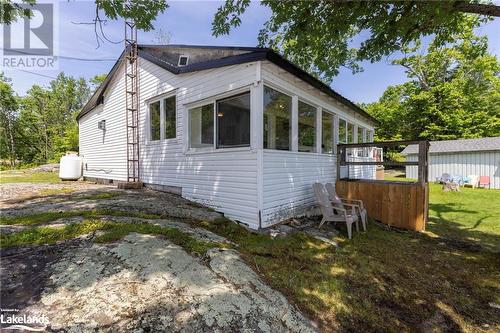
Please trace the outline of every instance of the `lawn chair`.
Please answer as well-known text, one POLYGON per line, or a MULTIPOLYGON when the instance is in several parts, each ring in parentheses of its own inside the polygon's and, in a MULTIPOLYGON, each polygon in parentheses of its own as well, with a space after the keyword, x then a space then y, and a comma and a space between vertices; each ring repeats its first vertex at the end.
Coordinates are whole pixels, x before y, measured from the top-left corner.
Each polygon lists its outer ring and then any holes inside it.
POLYGON ((360 200, 342 198, 338 196, 336 192, 335 187, 332 183, 326 183, 325 186, 326 190, 327 190, 330 201, 335 203, 339 205, 343 205, 345 207, 349 207, 354 208, 354 210, 360 218, 363 226, 363 230, 366 231, 367 219, 367 211, 364 207, 363 202, 360 200))
POLYGON ((468 177, 467 175, 467 180, 464 184, 464 187, 470 187, 475 188, 478 186, 479 182, 479 176, 475 175, 469 175, 468 177))
POLYGON ((350 213, 345 209, 343 205, 333 203, 329 200, 328 193, 323 184, 319 183, 315 183, 313 186, 313 190, 318 204, 321 210, 323 216, 321 221, 318 227, 320 228, 326 222, 345 222, 347 226, 348 238, 351 239, 352 237, 352 224, 356 223, 356 227, 358 231, 358 223, 357 225, 358 217, 353 207, 350 213))
POLYGON ((480 176, 479 179, 479 183, 478 187, 482 187, 486 188, 486 184, 490 190, 491 187, 490 180, 490 177, 488 176, 480 176))
POLYGON ((440 182, 445 184, 446 183, 452 182, 452 177, 447 173, 443 173, 440 179, 440 182))

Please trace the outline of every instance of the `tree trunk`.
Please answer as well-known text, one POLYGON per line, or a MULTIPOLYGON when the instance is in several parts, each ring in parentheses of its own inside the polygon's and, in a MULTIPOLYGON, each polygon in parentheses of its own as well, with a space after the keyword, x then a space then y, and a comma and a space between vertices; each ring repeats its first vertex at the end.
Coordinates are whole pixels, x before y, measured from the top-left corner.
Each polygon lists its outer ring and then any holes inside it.
POLYGON ((455 5, 455 10, 460 12, 476 14, 489 16, 500 17, 500 6, 490 4, 470 3, 466 1, 457 1, 455 5))
POLYGON ((14 167, 15 165, 15 144, 13 136, 13 130, 11 120, 8 114, 7 115, 7 125, 9 134, 10 148, 10 157, 11 167, 14 167))

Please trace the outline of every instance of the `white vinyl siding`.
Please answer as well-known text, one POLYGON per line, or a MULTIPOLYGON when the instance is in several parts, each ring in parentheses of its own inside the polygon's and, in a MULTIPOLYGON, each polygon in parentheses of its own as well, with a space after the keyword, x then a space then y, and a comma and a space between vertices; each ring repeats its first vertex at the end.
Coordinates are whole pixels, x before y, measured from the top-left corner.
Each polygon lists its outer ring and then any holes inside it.
POLYGON ((294 152, 271 150, 264 150, 263 157, 263 192, 262 225, 263 227, 271 225, 290 217, 302 214, 315 203, 312 187, 312 183, 319 182, 323 183, 330 182, 335 182, 336 164, 336 157, 332 155, 302 152, 294 152))
POLYGON ((117 72, 115 78, 108 88, 104 98, 104 104, 98 106, 91 112, 79 119, 79 152, 84 161, 83 170, 83 176, 88 177, 109 179, 122 181, 127 179, 126 134, 126 119, 123 115, 125 108, 125 99, 123 66, 117 72), (102 120, 106 120, 106 130, 98 129, 98 122, 102 120))
MULTIPOLYGON (((248 91, 251 84, 255 81, 256 67, 254 63, 230 66, 190 73, 175 75, 141 58, 139 58, 139 69, 141 86, 140 103, 141 107, 140 114, 144 115, 146 104, 141 101, 152 99, 156 96, 176 90, 177 116, 176 139, 149 144, 141 139, 141 182, 155 184, 182 187, 182 197, 204 204, 224 213, 227 217, 243 222, 254 228, 258 228, 257 185, 257 154, 248 147, 220 149, 216 151, 190 152, 188 148, 188 124, 183 122, 192 104, 203 105, 203 100, 207 100, 209 105, 215 99, 233 96, 232 91, 240 89, 248 91)), ((140 133, 144 133, 144 116, 140 117, 140 133)))
MULTIPOLYGON (((429 153, 429 166, 428 181, 433 182, 438 177, 442 176, 443 173, 447 173, 453 176, 467 176, 471 175, 484 176, 490 176, 491 188, 500 189, 500 151, 483 151, 479 152, 440 153, 429 153)), ((414 166, 406 166, 406 177, 418 179, 418 167, 414 166)), ((407 156, 407 161, 418 161, 417 154, 411 154, 407 156)))

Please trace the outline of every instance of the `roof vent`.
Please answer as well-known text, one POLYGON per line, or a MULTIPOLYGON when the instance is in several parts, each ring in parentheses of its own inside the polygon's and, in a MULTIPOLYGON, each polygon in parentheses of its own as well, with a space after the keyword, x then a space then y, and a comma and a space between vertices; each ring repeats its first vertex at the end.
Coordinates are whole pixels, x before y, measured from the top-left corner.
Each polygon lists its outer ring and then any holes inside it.
POLYGON ((188 64, 189 56, 185 55, 180 55, 179 57, 178 66, 187 66, 188 64))

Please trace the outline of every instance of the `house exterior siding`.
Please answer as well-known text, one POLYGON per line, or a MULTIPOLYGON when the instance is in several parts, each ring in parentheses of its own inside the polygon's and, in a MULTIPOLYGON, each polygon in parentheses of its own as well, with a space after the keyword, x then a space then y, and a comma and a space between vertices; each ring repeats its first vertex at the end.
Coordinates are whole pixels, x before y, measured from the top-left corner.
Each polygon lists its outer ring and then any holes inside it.
POLYGON ((123 66, 118 72, 116 78, 111 84, 104 99, 104 103, 96 107, 92 112, 85 115, 79 120, 79 154, 84 157, 83 173, 85 177, 109 179, 123 181, 127 178, 126 134, 125 101, 124 83, 123 66), (102 120, 106 120, 106 131, 98 129, 98 122, 102 120))
MULTIPOLYGON (((490 176, 491 188, 500 189, 500 150, 496 151, 463 152, 453 153, 443 153, 429 154, 429 173, 428 180, 433 181, 444 173, 452 175, 469 176, 469 175, 490 176)), ((418 178, 417 171, 417 167, 413 166, 406 166, 406 178, 418 178)), ((417 154, 410 154, 406 157, 408 161, 417 161, 417 154)))
MULTIPOLYGON (((227 217, 244 223, 254 229, 271 225, 301 212, 315 203, 310 185, 315 182, 334 182, 336 178, 336 154, 327 154, 298 152, 296 147, 291 151, 263 150, 262 129, 263 85, 270 85, 310 103, 318 108, 319 113, 328 111, 336 114, 333 129, 335 136, 338 131, 338 117, 373 131, 373 124, 344 105, 290 74, 284 72, 277 66, 267 61, 258 61, 186 73, 174 74, 143 58, 139 58, 139 86, 140 180, 145 183, 179 188, 183 197, 206 205, 224 213, 227 217), (251 108, 250 125, 251 147, 216 149, 205 151, 193 151, 188 148, 188 109, 225 97, 250 90, 251 108), (176 138, 155 141, 149 141, 149 103, 159 97, 176 95, 176 138)), ((80 152, 84 159, 84 177, 126 180, 126 135, 123 68, 120 68, 105 94, 104 103, 79 119, 80 131, 80 152), (97 129, 97 122, 106 119, 106 132, 97 129)), ((320 126, 316 137, 321 138, 320 126)))

